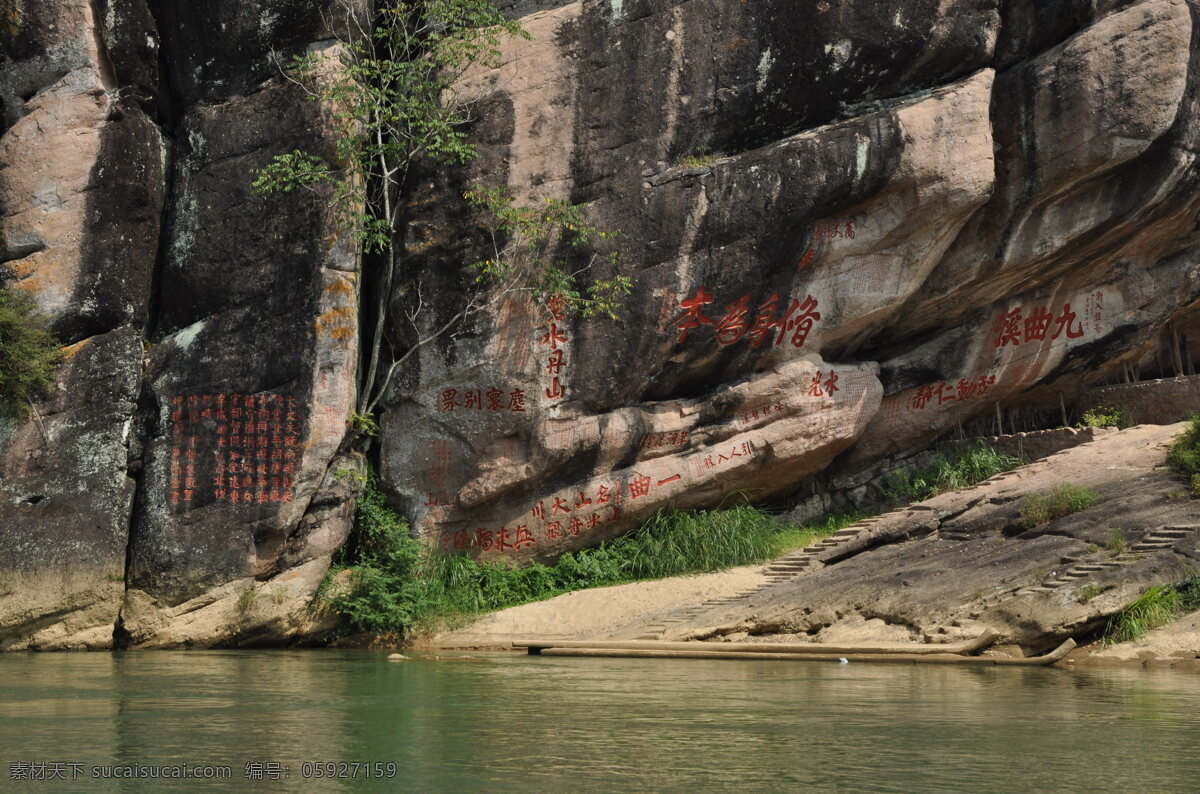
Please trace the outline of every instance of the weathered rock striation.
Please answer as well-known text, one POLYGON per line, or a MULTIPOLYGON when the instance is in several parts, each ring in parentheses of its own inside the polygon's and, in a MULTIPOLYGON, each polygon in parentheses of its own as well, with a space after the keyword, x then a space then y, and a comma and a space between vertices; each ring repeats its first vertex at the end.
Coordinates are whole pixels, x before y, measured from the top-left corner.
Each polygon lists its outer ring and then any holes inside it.
MULTIPOLYGON (((460 197, 471 181, 506 188, 525 204, 552 198, 587 204, 588 222, 619 232, 620 269, 635 285, 618 319, 587 318, 515 297, 419 349, 383 401, 377 461, 383 486, 429 544, 486 558, 546 559, 626 531, 661 507, 712 507, 734 489, 784 499, 814 475, 849 478, 890 454, 909 453, 997 408, 1057 405, 1134 367, 1152 375, 1192 375, 1193 341, 1200 338, 1196 152, 1200 150, 1200 1, 954 0, 862 3, 585 1, 505 3, 535 38, 505 43, 501 66, 469 75, 462 88, 481 97, 471 135, 482 155, 470 165, 414 179, 400 283, 389 303, 387 348, 400 352, 450 320, 476 286, 463 269, 487 243, 484 218, 460 197)), ((333 0, 192 3, 185 0, 6 0, 1 3, 0 272, 8 287, 33 294, 70 353, 36 418, 0 427, 0 648, 213 646, 298 641, 321 629, 306 609, 350 527, 359 457, 345 453, 346 421, 359 390, 361 266, 320 195, 262 199, 250 190, 251 172, 281 152, 330 146, 330 109, 304 99, 267 56, 334 47, 333 0)))

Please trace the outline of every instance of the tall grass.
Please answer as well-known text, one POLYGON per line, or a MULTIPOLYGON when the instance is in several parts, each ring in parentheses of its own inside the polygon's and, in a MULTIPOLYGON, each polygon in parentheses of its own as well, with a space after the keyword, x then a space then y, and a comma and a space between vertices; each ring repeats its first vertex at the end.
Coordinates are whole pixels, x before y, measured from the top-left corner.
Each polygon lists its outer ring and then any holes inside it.
POLYGON ((981 442, 977 442, 974 446, 951 457, 940 454, 928 468, 914 470, 903 468, 884 476, 882 486, 885 497, 895 506, 922 501, 944 493, 960 490, 982 482, 1000 473, 1014 469, 1024 463, 1018 458, 1003 454, 981 442))
POLYGON ((1168 461, 1183 473, 1189 477, 1192 490, 1194 496, 1200 496, 1200 413, 1194 413, 1189 418, 1189 427, 1173 441, 1169 452, 1168 461))
POLYGON ((1052 521, 1083 510, 1091 506, 1097 500, 1097 495, 1094 491, 1071 484, 1062 484, 1049 495, 1031 494, 1026 498, 1026 506, 1020 513, 1023 524, 1027 529, 1047 524, 1052 521))
POLYGON ((591 548, 563 555, 552 565, 534 563, 517 569, 498 561, 479 562, 465 555, 438 555, 411 537, 407 524, 388 508, 372 476, 359 501, 355 536, 339 560, 340 568, 352 568, 351 589, 327 599, 355 630, 384 633, 431 629, 459 618, 544 599, 573 590, 695 573, 714 572, 735 566, 762 562, 827 536, 865 516, 858 514, 831 516, 822 523, 804 527, 786 525, 761 509, 748 505, 710 511, 659 513, 635 531, 591 548))
POLYGON ((1173 622, 1186 613, 1200 608, 1200 575, 1178 586, 1160 585, 1153 586, 1109 620, 1103 635, 1103 644, 1108 645, 1139 639, 1150 630, 1173 622))

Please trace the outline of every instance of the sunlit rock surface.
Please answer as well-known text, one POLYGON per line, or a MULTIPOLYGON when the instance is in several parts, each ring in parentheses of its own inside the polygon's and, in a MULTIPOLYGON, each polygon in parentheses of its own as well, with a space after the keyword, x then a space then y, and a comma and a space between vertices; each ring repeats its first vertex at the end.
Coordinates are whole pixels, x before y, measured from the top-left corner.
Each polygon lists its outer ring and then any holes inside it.
MULTIPOLYGON (((813 476, 846 477, 1011 408, 1054 409, 1135 368, 1152 375, 1188 374, 1200 329, 1197 319, 1197 0, 1092 3, 980 0, 588 2, 505 3, 535 39, 506 42, 501 66, 468 74, 462 89, 481 98, 470 134, 482 154, 472 165, 415 179, 385 350, 398 352, 446 324, 477 286, 464 268, 486 249, 485 219, 461 199, 471 181, 504 188, 529 205, 551 198, 586 204, 588 222, 621 233, 614 243, 634 287, 615 321, 516 296, 420 348, 383 399, 377 454, 382 486, 428 544, 485 558, 546 559, 626 531, 661 508, 714 507, 735 490, 785 500, 813 476)), ((330 109, 304 100, 267 57, 329 47, 337 31, 326 0, 255 0, 233 4, 159 0, 11 2, 3 6, 0 163, 0 278, 34 297, 71 353, 36 417, 0 427, 0 647, 212 646, 295 641, 321 630, 306 608, 350 526, 362 459, 345 453, 346 419, 361 388, 363 282, 355 254, 319 195, 266 200, 251 193, 251 173, 279 152, 330 146, 330 109)))

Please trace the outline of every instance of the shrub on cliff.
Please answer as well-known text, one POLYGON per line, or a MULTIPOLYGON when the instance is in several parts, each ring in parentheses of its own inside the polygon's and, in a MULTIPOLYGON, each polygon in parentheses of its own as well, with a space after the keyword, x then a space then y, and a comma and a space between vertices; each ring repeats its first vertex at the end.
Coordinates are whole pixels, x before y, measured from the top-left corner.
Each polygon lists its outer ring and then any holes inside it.
POLYGON ((11 292, 0 286, 0 416, 20 416, 27 412, 33 400, 45 394, 52 380, 53 369, 60 356, 58 345, 37 313, 32 299, 23 294, 11 292))
POLYGON ((584 314, 610 314, 631 288, 631 279, 614 272, 581 289, 576 277, 603 260, 615 266, 615 252, 601 256, 589 246, 614 235, 582 223, 582 206, 551 198, 536 206, 517 206, 504 190, 473 185, 463 198, 489 215, 486 259, 465 265, 464 274, 483 288, 468 291, 451 317, 438 319, 432 332, 419 319, 426 302, 414 274, 405 272, 404 230, 411 201, 411 176, 418 165, 434 169, 465 165, 478 155, 466 131, 486 90, 469 91, 462 81, 469 71, 499 68, 505 37, 532 38, 516 21, 508 19, 490 0, 433 0, 381 2, 366 20, 353 0, 338 0, 341 18, 329 28, 343 31, 340 49, 294 57, 281 71, 312 99, 325 103, 333 115, 332 152, 294 151, 276 156, 254 175, 253 189, 264 196, 306 189, 323 197, 339 219, 342 233, 353 236, 373 298, 363 327, 364 371, 357 413, 371 415, 407 359, 424 346, 462 326, 471 317, 497 307, 506 296, 520 293, 559 302, 584 314), (388 306, 399 293, 409 298, 404 311, 389 315, 388 306), (388 317, 409 325, 385 340, 388 317), (411 340, 399 348, 397 335, 411 340), (564 248, 569 256, 555 257, 564 248))

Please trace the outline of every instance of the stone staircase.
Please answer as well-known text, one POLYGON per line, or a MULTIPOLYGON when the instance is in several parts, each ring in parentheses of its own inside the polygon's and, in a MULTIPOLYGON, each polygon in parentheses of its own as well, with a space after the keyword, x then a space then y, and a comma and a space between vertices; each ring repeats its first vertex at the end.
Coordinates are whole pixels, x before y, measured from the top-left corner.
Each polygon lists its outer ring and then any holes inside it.
POLYGON ((749 605, 751 597, 778 582, 808 573, 825 567, 820 558, 829 552, 848 543, 884 516, 872 516, 842 529, 814 544, 783 556, 767 564, 762 570, 768 582, 732 595, 708 600, 664 614, 652 622, 639 625, 633 630, 633 639, 660 639, 672 629, 694 622, 699 615, 721 608, 727 608, 739 603, 749 605))
POLYGON ((1110 559, 1086 562, 1082 561, 1076 562, 1059 575, 1047 579, 1037 585, 1019 590, 1017 594, 1028 593, 1051 593, 1073 585, 1084 584, 1097 574, 1122 568, 1147 556, 1153 552, 1171 548, 1197 530, 1200 526, 1166 526, 1150 531, 1125 552, 1110 559))
POLYGON ((780 557, 767 565, 763 572, 772 582, 791 578, 824 566, 819 558, 827 552, 847 543, 881 518, 876 516, 861 521, 838 531, 815 544, 780 557))

